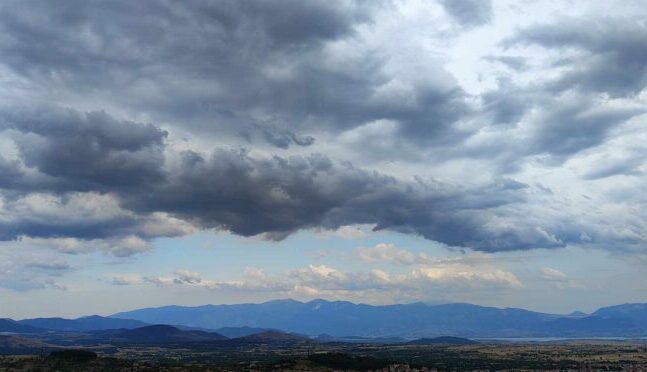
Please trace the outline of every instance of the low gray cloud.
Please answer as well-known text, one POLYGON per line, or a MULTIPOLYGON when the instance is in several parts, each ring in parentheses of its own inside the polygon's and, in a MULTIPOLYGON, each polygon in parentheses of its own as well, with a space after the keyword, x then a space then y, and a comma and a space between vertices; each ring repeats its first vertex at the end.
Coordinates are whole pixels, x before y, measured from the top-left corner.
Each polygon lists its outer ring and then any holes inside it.
POLYGON ((66 262, 64 261, 42 262, 36 261, 32 261, 24 264, 25 267, 32 268, 40 269, 48 271, 63 271, 68 270, 72 267, 66 262))
POLYGON ((75 190, 99 190, 103 187, 119 186, 125 188, 161 181, 162 145, 167 133, 154 126, 118 120, 103 112, 80 112, 75 110, 44 106, 23 111, 0 112, 4 123, 0 128, 14 130, 18 132, 14 139, 24 165, 36 169, 43 174, 66 182, 60 186, 75 190))
POLYGON ((245 236, 264 234, 267 238, 280 239, 298 230, 312 228, 334 229, 348 224, 373 224, 375 228, 413 233, 448 244, 487 250, 516 249, 526 245, 555 244, 536 233, 532 238, 516 229, 490 230, 485 223, 498 208, 523 201, 525 185, 506 179, 480 188, 463 188, 435 182, 407 181, 334 161, 323 155, 254 157, 244 151, 219 149, 208 157, 195 152, 184 152, 176 162, 164 163, 164 132, 150 125, 117 121, 104 113, 82 113, 71 110, 52 110, 52 132, 43 129, 41 111, 22 116, 22 123, 11 127, 39 138, 40 146, 26 146, 18 136, 19 160, 28 171, 45 173, 58 181, 48 191, 49 184, 40 185, 41 192, 11 197, 12 192, 21 192, 8 186, 2 213, 7 216, 2 225, 2 238, 12 239, 22 235, 41 238, 70 237, 88 239, 138 236, 147 239, 155 236, 180 234, 186 230, 169 228, 150 232, 151 218, 162 213, 204 228, 224 229, 245 236), (123 165, 142 165, 141 172, 156 177, 130 177, 134 167, 123 165), (139 162, 141 149, 148 157, 152 146, 154 161, 139 162), (68 141, 78 141, 79 154, 64 151, 77 148, 68 141), (130 129, 131 136, 121 135, 130 129), (114 179, 104 182, 106 175, 114 179), (110 162, 115 157, 122 161, 110 162))
POLYGON ((565 99, 555 105, 538 118, 538 122, 532 132, 532 140, 537 152, 545 152, 558 157, 573 154, 585 149, 597 146, 607 139, 610 131, 627 120, 646 111, 645 108, 633 106, 623 107, 617 107, 601 105, 593 99, 584 98, 571 100, 565 99))
POLYGON ((507 56, 501 55, 503 56, 487 56, 483 59, 487 61, 499 63, 513 70, 518 71, 524 71, 529 68, 526 57, 516 56, 507 56))
POLYGON ((6 243, 2 242, 2 250, 0 253, 0 288, 5 288, 17 291, 24 291, 42 289, 55 289, 64 290, 66 286, 60 285, 57 281, 60 276, 74 269, 69 263, 54 256, 50 252, 46 254, 37 250, 11 250, 7 249, 6 243))
MULTIPOLYGON (((638 19, 597 18, 585 20, 581 18, 560 18, 520 29, 502 42, 502 46, 518 53, 527 53, 527 46, 537 46, 559 54, 547 53, 533 63, 532 69, 522 60, 490 55, 486 60, 503 63, 511 67, 515 74, 499 76, 497 87, 480 95, 481 116, 490 123, 484 131, 496 139, 465 148, 469 157, 481 158, 487 157, 497 163, 499 172, 512 173, 519 171, 527 160, 542 156, 544 166, 558 166, 575 156, 607 143, 630 120, 644 113, 647 107, 636 96, 645 86, 647 51, 641 43, 644 27, 638 19), (530 81, 525 83, 519 82, 519 76, 530 81)), ((624 170, 631 172, 635 166, 616 162, 613 166, 585 175, 585 179, 597 179, 624 170)))
MULTIPOLYGON (((266 70, 277 64, 289 66, 320 50, 322 43, 352 34, 355 23, 367 21, 365 9, 369 6, 350 2, 336 6, 325 1, 270 1, 264 2, 223 0, 211 3, 197 0, 179 4, 167 1, 137 3, 118 1, 106 6, 100 3, 75 1, 64 6, 55 6, 47 1, 36 1, 26 8, 18 2, 9 2, 0 7, 1 30, 5 36, 0 41, 3 65, 41 87, 64 90, 80 99, 87 95, 113 101, 139 112, 147 112, 158 119, 184 125, 190 120, 192 129, 207 134, 237 133, 242 128, 250 132, 258 126, 253 121, 261 123, 275 117, 286 117, 289 113, 281 114, 280 102, 271 103, 284 97, 287 105, 290 100, 282 90, 290 90, 289 84, 266 70), (250 113, 255 110, 263 112, 250 120, 250 113)), ((296 80, 316 76, 296 71, 296 80)), ((263 129, 271 144, 277 143, 268 134, 272 127, 263 129)), ((284 131, 295 123, 285 122, 279 132, 284 131)), ((303 96, 302 92, 294 92, 292 98, 303 96)))
POLYGON ((0 187, 5 188, 9 188, 17 186, 23 176, 23 173, 20 168, 20 163, 16 160, 9 160, 5 158, 0 154, 0 187))
MULTIPOLYGON (((523 201, 523 184, 512 182, 501 182, 478 189, 464 190, 439 183, 407 182, 375 172, 370 172, 345 164, 338 164, 321 155, 262 158, 255 158, 243 152, 218 150, 209 159, 193 155, 171 174, 168 181, 140 194, 123 195, 123 205, 140 213, 163 211, 208 228, 223 228, 244 236, 263 234, 270 239, 280 239, 300 229, 313 228, 333 229, 350 224, 374 224, 376 230, 386 229, 416 234, 451 245, 471 246, 476 249, 493 250, 516 248, 500 239, 497 247, 493 245, 495 240, 483 225, 489 211, 508 204, 523 201)), ((518 244, 512 238, 517 232, 508 230, 510 244, 518 244)))
POLYGON ((536 92, 519 87, 507 79, 503 79, 498 82, 497 89, 486 92, 481 95, 482 105, 482 111, 488 116, 491 123, 495 126, 516 126, 520 121, 529 109, 531 109, 536 102, 536 92))
POLYGON ((637 155, 636 156, 624 157, 613 159, 601 159, 601 161, 593 167, 585 172, 582 177, 587 180, 597 180, 618 175, 640 176, 644 174, 639 168, 644 162, 644 157, 637 155))
POLYGON ((43 174, 54 179, 38 186, 38 192, 21 189, 20 185, 5 185, 0 234, 3 239, 14 239, 22 236, 38 238, 72 237, 84 240, 108 239, 105 249, 120 257, 148 250, 147 240, 160 236, 182 235, 196 228, 226 230, 242 236, 262 235, 266 238, 279 240, 302 229, 336 229, 345 225, 368 224, 379 230, 388 230, 414 234, 452 246, 468 247, 476 250, 495 251, 561 246, 582 242, 582 232, 590 238, 586 242, 612 240, 613 234, 596 233, 592 222, 569 221, 570 215, 551 216, 529 203, 529 186, 511 179, 501 178, 480 186, 464 186, 423 179, 404 180, 337 161, 321 154, 295 155, 286 157, 253 155, 244 150, 216 149, 210 155, 188 150, 176 155, 164 144, 165 133, 152 125, 119 121, 104 113, 83 113, 72 110, 52 109, 44 111, 37 110, 21 116, 22 122, 10 127, 22 134, 15 139, 19 147, 17 163, 25 173, 43 174), (55 131, 42 130, 42 112, 51 113, 55 131), (24 135, 39 137, 40 146, 24 146, 24 135), (131 177, 133 167, 124 165, 140 165, 145 178, 131 177), (76 148, 68 141, 78 141, 79 155, 64 150, 76 148), (96 175, 107 175, 122 182, 105 181, 96 175), (53 168, 48 152, 57 148, 51 156, 57 159, 53 168), (113 157, 122 160, 112 163, 113 157))
POLYGON ((625 100, 610 101, 591 93, 563 93, 555 95, 543 84, 535 84, 528 86, 519 86, 504 79, 496 89, 486 92, 481 96, 482 104, 482 117, 492 123, 483 131, 490 135, 491 140, 461 148, 458 152, 474 158, 487 158, 497 165, 500 173, 505 174, 517 172, 527 160, 537 156, 543 156, 545 165, 558 166, 582 152, 598 147, 608 142, 616 132, 631 120, 647 112, 647 107, 639 103, 625 100))
POLYGON ((570 50, 583 55, 571 58, 568 68, 550 87, 553 91, 562 91, 568 89, 579 89, 584 91, 606 93, 614 97, 618 97, 640 93, 647 83, 647 48, 643 41, 647 35, 647 30, 641 18, 629 19, 616 19, 610 18, 586 19, 562 18, 557 22, 532 26, 520 31, 517 35, 507 41, 506 45, 530 44, 566 52, 570 50))
POLYGON ((490 0, 440 0, 441 4, 447 13, 459 23, 465 26, 478 26, 486 24, 490 22, 492 18, 492 5, 490 0))
POLYGON ((48 91, 65 91, 71 101, 84 100, 89 96, 98 101, 107 101, 136 114, 145 113, 158 122, 170 123, 194 134, 220 139, 241 135, 248 139, 282 148, 311 145, 318 132, 338 132, 361 126, 370 121, 385 119, 401 122, 401 135, 423 145, 453 142, 467 135, 453 125, 471 111, 466 95, 440 64, 426 80, 404 81, 383 68, 388 57, 376 50, 360 50, 351 60, 332 45, 353 42, 357 28, 371 23, 374 11, 392 5, 381 1, 348 1, 332 3, 325 1, 219 1, 210 3, 196 0, 182 3, 117 1, 106 7, 93 2, 75 2, 73 6, 60 7, 46 1, 35 1, 27 12, 15 2, 6 3, 0 10, 2 64, 18 75, 37 84, 30 94, 49 100, 48 91))
MULTIPOLYGON (((488 251, 561 247, 571 244, 639 244, 645 240, 640 228, 625 230, 597 215, 575 218, 579 213, 567 203, 532 186, 534 166, 554 168, 605 144, 630 120, 645 112, 636 97, 644 85, 644 26, 638 22, 559 20, 520 29, 503 44, 508 50, 488 52, 486 60, 510 67, 502 74, 493 74, 493 89, 470 94, 434 55, 430 40, 391 50, 401 39, 387 39, 384 13, 398 10, 391 1, 191 1, 185 2, 111 2, 73 1, 63 7, 48 1, 33 1, 28 9, 13 0, 0 5, 0 66, 10 88, 0 92, 7 100, 0 109, 0 239, 76 239, 92 250, 103 249, 119 257, 146 251, 155 237, 182 235, 200 229, 226 230, 235 234, 279 240, 301 229, 334 229, 355 224, 416 235, 452 246, 488 251), (560 68, 542 79, 535 78, 558 64, 554 59, 535 61, 509 50, 531 46, 563 52, 560 68), (403 164, 378 171, 369 167, 397 161, 403 164), (399 56, 411 48, 420 59, 399 56)), ((495 21, 490 1, 442 1, 442 6, 461 32, 495 21)), ((577 181, 599 180, 614 174, 634 172, 640 163, 620 160, 614 164, 585 172, 577 181)))
MULTIPOLYGON (((149 246, 142 239, 148 240, 156 237, 185 235, 193 230, 189 224, 162 213, 142 215, 121 208, 117 196, 92 192, 82 193, 66 193, 62 195, 39 193, 34 193, 14 198, 9 191, 9 196, 0 194, 0 240, 15 240, 23 237, 48 239, 75 238, 90 242, 88 250, 82 247, 61 245, 58 250, 64 253, 76 253, 94 250, 97 246, 118 256, 122 256, 147 250, 149 246), (92 242, 97 239, 105 239, 105 243, 97 244, 92 242)), ((57 242, 50 242, 51 247, 57 247, 57 242)))

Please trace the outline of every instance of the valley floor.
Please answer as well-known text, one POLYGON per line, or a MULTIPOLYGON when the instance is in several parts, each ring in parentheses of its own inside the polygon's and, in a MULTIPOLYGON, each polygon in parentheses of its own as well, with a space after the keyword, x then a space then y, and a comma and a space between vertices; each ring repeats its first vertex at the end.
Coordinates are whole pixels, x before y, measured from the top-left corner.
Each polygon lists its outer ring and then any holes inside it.
POLYGON ((554 344, 487 344, 452 346, 446 345, 387 345, 307 344, 282 347, 257 345, 253 347, 211 349, 150 346, 135 346, 119 348, 110 355, 100 352, 97 359, 85 362, 40 356, 0 356, 0 372, 19 371, 243 371, 323 371, 346 370, 423 371, 433 370, 450 371, 517 371, 530 370, 571 371, 647 370, 647 345, 643 343, 620 343, 579 342, 554 344))

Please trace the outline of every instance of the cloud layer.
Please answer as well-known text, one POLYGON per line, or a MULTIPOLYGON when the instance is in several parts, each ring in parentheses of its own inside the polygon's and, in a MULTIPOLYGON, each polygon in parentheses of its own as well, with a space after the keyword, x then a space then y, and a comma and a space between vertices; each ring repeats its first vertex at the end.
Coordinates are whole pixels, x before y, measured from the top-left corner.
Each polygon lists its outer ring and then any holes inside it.
MULTIPOLYGON (((204 2, 195 0, 179 4, 173 2, 139 3, 116 1, 107 6, 81 1, 62 8, 47 1, 34 1, 28 9, 12 0, 0 6, 0 63, 3 87, 0 91, 0 240, 49 239, 53 242, 67 241, 125 256, 150 250, 150 240, 212 229, 279 240, 301 230, 334 230, 357 224, 419 236, 450 246, 490 252, 583 245, 627 252, 639 252, 647 240, 644 219, 644 205, 643 156, 645 67, 644 26, 639 17, 559 17, 508 31, 477 63, 486 66, 493 83, 474 89, 451 63, 451 52, 442 37, 461 43, 463 35, 474 35, 496 22, 497 7, 488 1, 440 1, 427 4, 353 1, 232 1, 204 2), (426 36, 411 34, 420 27, 431 32, 426 36), (416 14, 424 14, 437 23, 422 20, 416 14)), ((416 259, 386 248, 365 257, 390 257, 404 265, 416 259)), ((422 271, 419 276, 441 275, 422 271)))
MULTIPOLYGON (((403 273, 390 273, 381 269, 359 272, 344 271, 322 264, 312 264, 307 267, 292 269, 277 275, 270 275, 260 268, 247 267, 240 278, 233 280, 217 280, 204 278, 200 273, 184 269, 176 270, 171 276, 147 276, 129 273, 108 275, 105 280, 114 285, 152 285, 165 288, 201 289, 223 291, 232 291, 270 294, 274 297, 283 297, 314 298, 318 297, 341 298, 374 298, 425 299, 442 298, 448 291, 475 290, 487 291, 504 288, 514 290, 524 287, 516 275, 487 259, 463 259, 457 260, 433 259, 427 256, 420 256, 416 259, 401 261, 402 257, 414 258, 416 254, 389 244, 380 244, 372 248, 366 248, 358 251, 359 258, 366 260, 366 251, 382 252, 397 252, 397 257, 387 254, 375 255, 370 259, 414 266, 410 271, 403 273)), ((565 282, 565 277, 556 277, 551 269, 544 269, 544 276, 551 275, 548 279, 560 283, 565 282)))

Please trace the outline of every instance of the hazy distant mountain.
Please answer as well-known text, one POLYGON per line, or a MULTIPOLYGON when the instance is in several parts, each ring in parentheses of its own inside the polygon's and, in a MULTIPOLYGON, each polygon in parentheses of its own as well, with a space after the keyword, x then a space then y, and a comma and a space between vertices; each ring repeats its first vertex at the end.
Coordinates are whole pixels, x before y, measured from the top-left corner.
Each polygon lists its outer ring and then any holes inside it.
POLYGON ((117 318, 134 319, 149 323, 174 324, 211 329, 226 327, 240 327, 271 328, 293 333, 312 335, 326 334, 335 337, 351 336, 368 337, 390 337, 425 338, 441 336, 480 337, 523 337, 630 336, 647 335, 647 323, 641 320, 640 306, 631 305, 629 309, 614 311, 602 309, 590 316, 572 317, 542 313, 513 308, 496 308, 465 304, 430 305, 421 303, 376 306, 339 301, 316 300, 304 303, 292 300, 278 300, 259 304, 221 305, 209 305, 194 307, 170 306, 137 310, 115 314, 117 318), (623 317, 612 315, 619 312, 623 317), (608 314, 602 317, 598 312, 608 314))
POLYGON ((215 332, 229 338, 236 338, 243 337, 260 333, 270 331, 277 331, 269 328, 258 328, 243 326, 245 327, 224 327, 216 329, 215 332))
POLYGON ((501 309, 464 304, 429 305, 421 303, 400 305, 374 306, 340 301, 332 302, 321 300, 316 300, 305 303, 291 300, 279 300, 258 304, 226 305, 209 305, 197 307, 185 307, 175 306, 137 310, 130 312, 115 314, 114 317, 135 319, 147 322, 178 324, 215 329, 227 326, 243 326, 273 328, 289 332, 313 335, 326 334, 333 336, 345 336, 382 337, 386 336, 423 337, 452 335, 461 336, 484 335, 499 336, 513 336, 519 333, 519 329, 538 325, 557 316, 518 309, 501 309))
POLYGON ((590 315, 581 311, 574 311, 574 312, 567 314, 566 317, 573 318, 583 318, 588 316, 590 315))
POLYGON ((75 332, 81 332, 97 330, 128 328, 127 329, 142 327, 149 324, 137 320, 102 317, 94 315, 75 319, 53 318, 44 318, 26 319, 17 322, 20 324, 49 330, 75 332))
POLYGON ((0 335, 0 355, 32 354, 38 354, 57 349, 57 347, 40 341, 14 336, 4 335, 0 335))
POLYGON ((132 343, 175 343, 194 342, 217 341, 225 340, 228 338, 217 333, 211 332, 181 330, 175 327, 167 325, 152 325, 133 329, 112 330, 96 331, 92 333, 99 339, 121 342, 132 343))
POLYGON ((307 337, 283 332, 277 331, 268 331, 228 340, 226 344, 260 344, 283 345, 299 344, 303 343, 314 342, 313 340, 307 337))
POLYGON ((424 338, 413 340, 406 343, 412 345, 432 345, 436 344, 457 345, 463 345, 476 344, 479 342, 472 340, 458 337, 442 336, 443 337, 428 338, 424 338))
POLYGON ((15 333, 41 333, 46 331, 46 330, 27 325, 20 323, 10 319, 0 319, 0 332, 15 333))
POLYGON ((331 343, 358 343, 367 344, 371 343, 378 344, 393 344, 404 343, 408 340, 400 337, 371 337, 353 336, 349 336, 337 337, 326 334, 321 334, 315 338, 317 341, 331 343))
POLYGON ((543 330, 550 335, 558 335, 561 337, 601 336, 620 336, 624 337, 637 336, 646 334, 647 327, 631 320, 623 318, 605 318, 597 316, 588 316, 581 318, 574 318, 566 317, 555 319, 545 324, 543 330))
POLYGON ((593 315, 605 318, 620 318, 629 319, 635 321, 640 322, 644 324, 647 323, 647 303, 627 303, 627 304, 605 307, 599 309, 593 313, 593 315))

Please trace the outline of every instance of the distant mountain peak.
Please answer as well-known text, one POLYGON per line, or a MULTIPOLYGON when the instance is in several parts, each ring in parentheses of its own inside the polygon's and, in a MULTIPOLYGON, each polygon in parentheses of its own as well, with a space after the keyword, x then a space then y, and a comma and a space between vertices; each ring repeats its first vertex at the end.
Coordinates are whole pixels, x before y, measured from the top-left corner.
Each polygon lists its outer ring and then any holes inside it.
POLYGON ((27 325, 21 323, 11 319, 5 318, 0 319, 0 332, 13 333, 41 333, 46 331, 40 328, 27 325))
POLYGON ((96 330, 123 328, 134 328, 147 325, 146 323, 136 320, 113 318, 104 317, 96 315, 92 315, 73 319, 68 319, 56 317, 50 318, 41 318, 25 319, 18 322, 22 324, 47 330, 80 332, 96 330))
POLYGON ((181 332, 180 329, 174 326, 163 324, 157 324, 155 325, 150 325, 134 329, 133 331, 150 331, 168 333, 176 333, 181 332))
POLYGON ((213 305, 209 307, 196 307, 144 309, 112 315, 119 318, 136 319, 151 324, 172 324, 197 328, 215 330, 223 328, 231 328, 227 333, 233 336, 251 334, 240 327, 250 327, 257 330, 271 329, 300 334, 311 335, 328 334, 334 337, 356 336, 374 338, 399 337, 408 339, 436 337, 450 334, 459 337, 555 337, 647 335, 647 311, 639 304, 605 308, 591 315, 577 313, 571 316, 544 313, 518 308, 503 308, 482 306, 466 303, 453 303, 433 305, 417 304, 373 305, 360 304, 344 301, 330 301, 323 299, 316 299, 305 303, 288 299, 283 299, 256 304, 213 305))
POLYGON ((94 314, 94 315, 83 316, 79 318, 76 319, 103 319, 105 318, 99 315, 94 314))
POLYGON ((174 326, 162 324, 157 324, 131 329, 123 330, 112 330, 95 332, 98 336, 124 342, 147 343, 185 342, 194 342, 217 341, 226 340, 227 338, 215 332, 210 332, 191 330, 182 330, 174 326))
POLYGON ((431 345, 436 344, 459 345, 464 345, 477 344, 479 342, 465 338, 448 336, 439 336, 441 337, 429 338, 422 338, 407 342, 407 344, 412 345, 431 345))
POLYGON ((269 330, 271 331, 267 331, 246 336, 235 339, 238 341, 260 343, 277 343, 284 342, 282 343, 304 342, 313 341, 307 337, 284 332, 273 330, 269 330))

